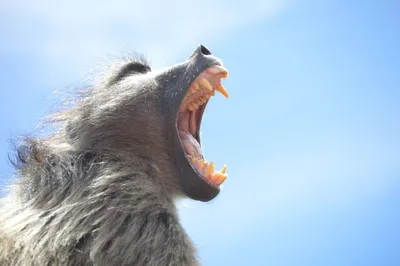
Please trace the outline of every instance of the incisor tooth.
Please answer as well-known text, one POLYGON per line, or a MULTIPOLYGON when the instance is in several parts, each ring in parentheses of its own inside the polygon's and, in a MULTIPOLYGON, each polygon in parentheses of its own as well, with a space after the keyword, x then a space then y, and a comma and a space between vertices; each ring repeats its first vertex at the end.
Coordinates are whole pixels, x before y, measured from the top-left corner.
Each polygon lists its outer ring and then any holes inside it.
POLYGON ((225 181, 227 177, 226 175, 219 172, 216 172, 212 174, 211 180, 214 184, 219 185, 223 183, 225 181))
POLYGON ((216 86, 216 90, 218 91, 227 98, 229 98, 229 95, 227 91, 222 85, 223 84, 217 84, 216 86))
POLYGON ((199 82, 200 85, 210 91, 214 90, 213 89, 211 84, 210 83, 207 79, 203 77, 203 78, 200 79, 199 82))
POLYGON ((214 164, 212 161, 208 166, 205 173, 205 177, 207 177, 211 175, 214 171, 214 164))

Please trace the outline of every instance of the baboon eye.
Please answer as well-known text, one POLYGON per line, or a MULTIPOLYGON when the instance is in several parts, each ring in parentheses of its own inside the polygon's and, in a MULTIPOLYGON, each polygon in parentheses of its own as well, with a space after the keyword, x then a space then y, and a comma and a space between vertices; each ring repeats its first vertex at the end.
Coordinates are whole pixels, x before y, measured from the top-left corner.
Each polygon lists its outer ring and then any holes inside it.
POLYGON ((149 66, 139 62, 131 62, 124 66, 121 70, 122 74, 134 74, 134 72, 136 72, 144 74, 152 70, 151 69, 149 66))
POLYGON ((139 74, 144 74, 152 70, 151 69, 148 65, 146 65, 140 62, 130 62, 121 68, 113 80, 113 83, 120 81, 126 77, 130 75, 139 74))

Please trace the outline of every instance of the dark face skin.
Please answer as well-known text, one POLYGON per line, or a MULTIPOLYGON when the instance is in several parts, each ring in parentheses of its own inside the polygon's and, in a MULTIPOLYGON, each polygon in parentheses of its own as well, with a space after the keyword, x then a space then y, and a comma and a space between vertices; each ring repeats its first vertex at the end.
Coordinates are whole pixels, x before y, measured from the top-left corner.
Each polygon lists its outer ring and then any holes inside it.
MULTIPOLYGON (((213 185, 203 178, 189 162, 184 151, 178 134, 177 125, 178 112, 184 97, 193 81, 203 71, 213 65, 221 65, 220 60, 212 55, 206 47, 200 45, 186 61, 168 68, 154 73, 144 61, 131 61, 120 67, 113 75, 98 86, 91 89, 78 105, 66 115, 67 124, 65 134, 75 149, 105 154, 117 154, 129 164, 130 157, 141 158, 145 161, 151 161, 159 171, 157 175, 157 181, 165 190, 178 194, 182 193, 195 200, 208 201, 219 195, 219 187, 213 185)), ((200 144, 199 132, 197 131, 194 136, 200 144)), ((201 125, 198 121, 198 130, 201 125)))

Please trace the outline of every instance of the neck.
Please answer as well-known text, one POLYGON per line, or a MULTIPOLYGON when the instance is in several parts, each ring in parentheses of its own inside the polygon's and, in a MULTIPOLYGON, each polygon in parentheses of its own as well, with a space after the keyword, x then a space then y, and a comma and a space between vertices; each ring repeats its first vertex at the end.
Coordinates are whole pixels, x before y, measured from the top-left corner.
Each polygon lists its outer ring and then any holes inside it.
MULTIPOLYGON (((10 203, 5 219, 17 215, 22 219, 15 219, 13 224, 8 223, 6 227, 0 222, 1 230, 8 232, 9 240, 15 243, 15 252, 37 258, 38 265, 48 265, 46 263, 67 261, 75 265, 94 263, 100 265, 170 265, 196 265, 194 248, 179 223, 176 210, 170 193, 157 184, 157 177, 151 175, 158 171, 151 168, 152 163, 134 159, 129 166, 117 159, 105 158, 86 153, 79 156, 51 156, 44 159, 39 156, 42 164, 28 164, 21 171, 22 177, 18 194, 22 201, 10 203), (24 175, 25 172, 36 172, 37 176, 24 175), (35 167, 35 171, 30 171, 28 167, 35 167), (14 228, 25 228, 17 232, 14 228)), ((15 260, 17 264, 23 260, 15 260)))

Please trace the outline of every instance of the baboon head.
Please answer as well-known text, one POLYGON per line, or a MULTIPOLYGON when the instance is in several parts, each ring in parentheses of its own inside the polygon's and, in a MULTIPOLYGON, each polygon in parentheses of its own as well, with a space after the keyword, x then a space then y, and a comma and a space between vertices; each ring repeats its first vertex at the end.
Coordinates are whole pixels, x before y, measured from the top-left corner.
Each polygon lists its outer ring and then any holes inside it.
POLYGON ((130 60, 122 64, 99 84, 88 90, 77 106, 70 111, 66 118, 65 134, 69 143, 77 150, 90 151, 102 154, 117 154, 126 161, 134 160, 149 163, 157 170, 153 177, 164 186, 169 189, 174 188, 194 200, 209 201, 219 194, 219 186, 226 178, 226 166, 220 171, 214 171, 214 165, 205 161, 201 149, 199 132, 203 113, 208 101, 218 91, 228 98, 228 93, 221 84, 221 78, 226 78, 228 73, 218 58, 214 57, 206 47, 200 45, 186 61, 159 71, 153 71, 144 59, 130 60))

